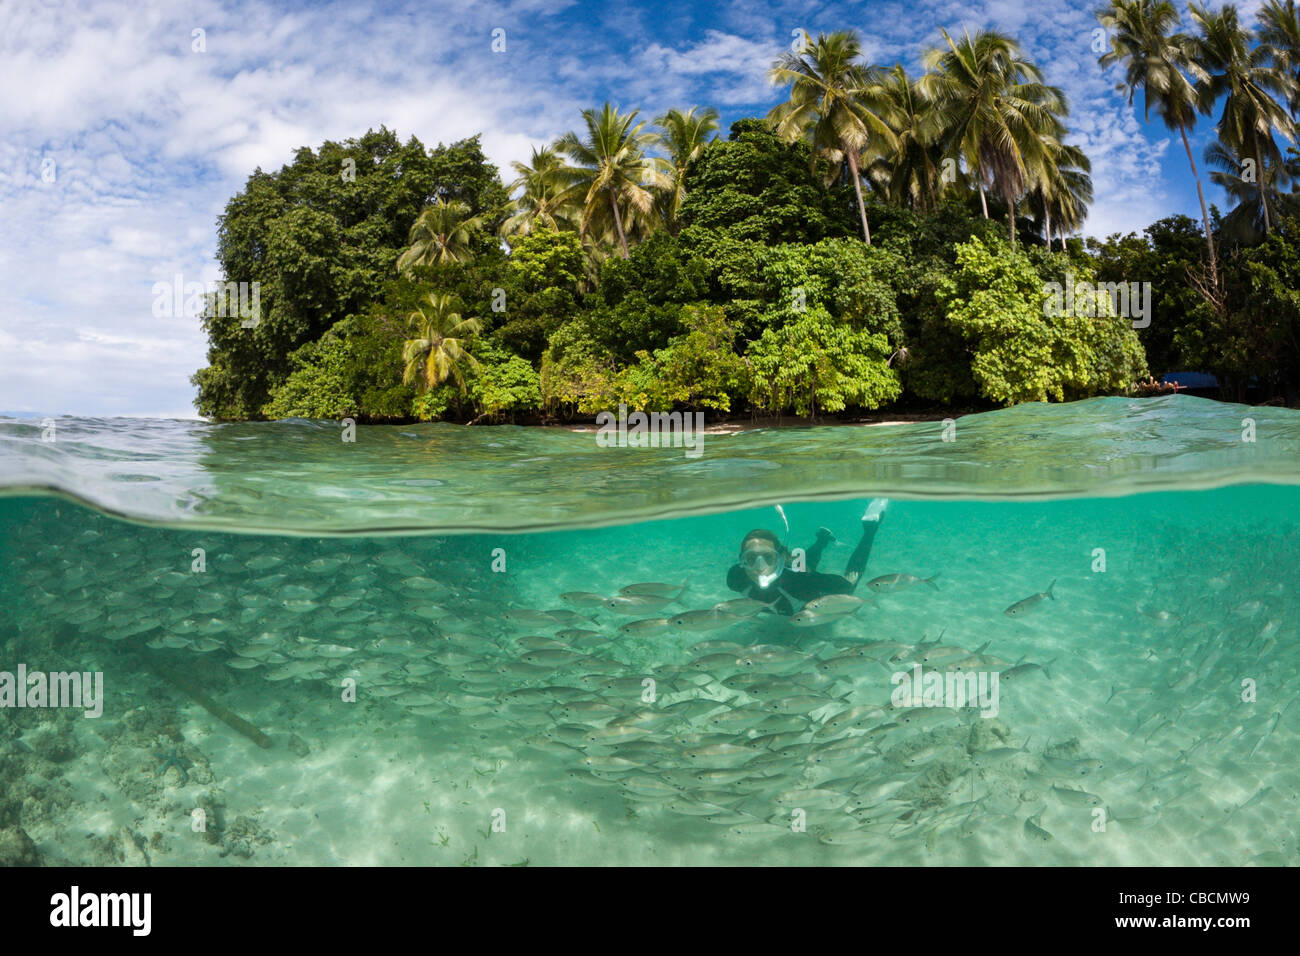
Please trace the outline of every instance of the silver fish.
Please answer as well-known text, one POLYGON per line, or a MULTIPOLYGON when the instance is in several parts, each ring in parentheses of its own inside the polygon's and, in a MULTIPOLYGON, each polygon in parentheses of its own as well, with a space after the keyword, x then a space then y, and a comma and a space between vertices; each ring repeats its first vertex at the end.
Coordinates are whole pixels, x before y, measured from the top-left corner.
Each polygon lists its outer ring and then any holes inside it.
POLYGON ((662 610, 668 605, 675 602, 682 592, 675 595, 666 596, 658 595, 620 595, 603 601, 602 606, 606 609, 619 614, 634 615, 662 610))
POLYGON ((609 598, 604 595, 588 592, 574 591, 576 592, 566 592, 559 595, 560 600, 575 607, 593 608, 602 606, 609 598))
POLYGON ((975 754, 972 758, 972 763, 975 767, 983 769, 1001 764, 1020 755, 1028 752, 1028 740, 1024 748, 1003 747, 994 748, 975 754))
POLYGON ((625 586, 619 589, 620 594, 626 596, 645 596, 666 597, 675 593, 680 593, 680 585, 657 582, 643 582, 625 586))
POLYGON ((936 574, 928 578, 921 578, 907 573, 896 573, 877 577, 867 582, 867 586, 873 590, 882 593, 890 593, 907 589, 922 584, 926 585, 935 591, 940 590, 934 581, 940 575, 936 574))
POLYGON ((1048 668, 1055 658, 1044 664, 1030 663, 1017 664, 1011 668, 1000 673, 999 680, 1003 683, 1010 681, 1020 681, 1039 672, 1051 679, 1050 672, 1048 668))
POLYGON ((1084 791, 1052 785, 1051 793, 1064 804, 1077 807, 1098 807, 1102 805, 1102 801, 1100 797, 1084 791))
POLYGON ((672 627, 677 630, 696 632, 705 632, 733 625, 739 621, 737 617, 721 612, 716 609, 709 609, 684 612, 670 619, 672 627))
POLYGON ((815 627, 835 622, 855 614, 867 602, 851 595, 828 595, 809 602, 798 612, 789 618, 790 623, 798 627, 815 627))
POLYGON ((1013 617, 1022 615, 1045 599, 1054 599, 1053 588, 1057 580, 1053 580, 1045 591, 1035 594, 1016 602, 1004 610, 1004 614, 1013 617))
POLYGON ((1251 751, 1249 756, 1253 757, 1260 747, 1269 737, 1276 728, 1280 720, 1281 716, 1281 712, 1274 712, 1267 728, 1256 743, 1251 751))
POLYGON ((1044 755, 1044 761, 1052 768, 1064 774, 1070 775, 1083 776, 1100 769, 1103 765, 1101 761, 1090 758, 1082 758, 1078 759, 1044 755))
POLYGON ((1024 823, 1024 832, 1027 838, 1033 841, 1045 843, 1054 840, 1052 834, 1041 827, 1041 820, 1042 812, 1041 809, 1038 813, 1026 819, 1024 823))

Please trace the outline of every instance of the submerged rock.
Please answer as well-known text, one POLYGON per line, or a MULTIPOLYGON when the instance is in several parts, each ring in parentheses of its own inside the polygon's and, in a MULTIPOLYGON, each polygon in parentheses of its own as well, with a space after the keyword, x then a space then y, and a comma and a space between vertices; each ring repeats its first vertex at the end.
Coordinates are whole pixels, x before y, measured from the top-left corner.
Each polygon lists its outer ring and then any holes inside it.
POLYGON ((22 828, 15 826, 0 828, 0 867, 31 867, 40 865, 39 855, 35 844, 22 828))

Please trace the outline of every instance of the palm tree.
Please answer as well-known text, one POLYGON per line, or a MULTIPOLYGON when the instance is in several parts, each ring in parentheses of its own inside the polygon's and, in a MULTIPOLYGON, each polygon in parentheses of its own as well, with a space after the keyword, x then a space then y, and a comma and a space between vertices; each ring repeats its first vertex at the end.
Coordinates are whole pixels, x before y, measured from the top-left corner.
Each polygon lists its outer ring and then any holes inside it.
POLYGON ((448 262, 461 262, 469 260, 473 255, 471 244, 474 233, 483 227, 482 216, 471 216, 469 207, 464 203, 456 200, 448 202, 438 201, 421 212, 411 227, 408 240, 412 244, 397 260, 397 271, 404 272, 413 267, 448 262))
POLYGON ((769 71, 769 77, 774 84, 790 84, 790 99, 771 110, 768 119, 774 122, 778 134, 788 140, 807 138, 814 146, 814 155, 820 154, 836 164, 846 162, 855 191, 865 242, 871 244, 870 231, 861 188, 861 160, 864 152, 878 141, 884 149, 894 148, 896 137, 888 125, 875 111, 867 93, 877 82, 877 73, 859 62, 862 47, 855 31, 842 31, 831 34, 821 34, 814 43, 805 33, 805 42, 799 51, 784 53, 769 71))
MULTIPOLYGON (((1189 9, 1201 32, 1195 43, 1198 58, 1209 75, 1198 84, 1198 105, 1208 115, 1222 96, 1224 103, 1216 129, 1219 140, 1240 158, 1253 161, 1256 176, 1262 178, 1265 165, 1280 165, 1283 161, 1281 151, 1274 139, 1274 130, 1293 143, 1295 139, 1293 120, 1280 101, 1291 101, 1296 95, 1296 80, 1273 65, 1273 50, 1266 43, 1253 47, 1251 33, 1241 25, 1236 7, 1228 5, 1213 13, 1193 1, 1189 9)), ((1270 231, 1272 218, 1267 188, 1259 191, 1264 233, 1270 231)))
POLYGON ((1300 73, 1300 8, 1294 0, 1269 0, 1258 13, 1257 35, 1262 44, 1266 44, 1272 53, 1274 66, 1288 76, 1297 86, 1288 103, 1293 122, 1300 107, 1300 73))
POLYGON ((607 102, 600 111, 590 109, 581 111, 587 132, 585 139, 570 131, 557 142, 556 148, 575 164, 564 172, 568 187, 567 195, 581 204, 582 232, 586 235, 608 232, 611 221, 623 259, 629 256, 628 234, 648 228, 654 217, 654 195, 650 187, 657 181, 653 167, 644 153, 654 142, 654 135, 642 131, 646 124, 634 122, 639 111, 624 115, 607 102))
POLYGON ((931 72, 921 79, 923 88, 935 105, 937 121, 944 130, 949 153, 962 159, 975 174, 984 215, 988 219, 986 183, 996 187, 1007 203, 1010 241, 1015 244, 1014 215, 1016 201, 1050 157, 1050 151, 1066 132, 1060 117, 1069 112, 1063 91, 1043 83, 1040 69, 1022 56, 1016 40, 995 31, 984 31, 973 37, 967 32, 960 45, 944 30, 948 49, 934 48, 925 54, 924 63, 931 72))
POLYGON ((865 172, 876 189, 896 204, 922 210, 934 210, 945 185, 941 172, 942 156, 937 141, 940 131, 936 125, 934 111, 919 82, 909 77, 900 64, 880 76, 869 95, 894 134, 895 142, 892 149, 878 152, 865 172))
POLYGON ((716 109, 708 108, 697 113, 693 106, 685 112, 674 109, 657 118, 654 124, 661 130, 658 136, 659 144, 668 154, 667 158, 656 161, 662 184, 660 196, 661 216, 671 232, 677 233, 677 216, 685 194, 685 172, 688 164, 700 155, 708 143, 716 140, 719 114, 716 109))
POLYGON ((510 186, 510 192, 523 191, 512 202, 513 213, 502 225, 500 234, 507 237, 528 234, 537 228, 556 230, 572 225, 577 213, 568 198, 564 159, 551 147, 533 148, 529 164, 515 161, 511 164, 518 176, 510 186))
POLYGON ((403 378, 405 384, 416 383, 421 389, 432 388, 454 379, 463 395, 465 388, 462 365, 477 367, 478 363, 467 350, 466 337, 480 330, 479 320, 463 318, 456 309, 456 298, 449 294, 430 293, 422 306, 408 316, 408 324, 415 337, 405 341, 403 353, 405 368, 403 378))
POLYGON ((1217 288, 1217 257, 1204 193, 1187 132, 1195 127, 1198 110, 1196 84, 1207 78, 1207 74, 1194 57, 1194 41, 1186 35, 1174 32, 1181 20, 1170 0, 1111 0, 1111 5, 1096 15, 1111 36, 1111 48, 1099 58, 1103 68, 1119 62, 1124 65, 1124 81, 1116 87, 1121 91, 1127 90, 1130 106, 1138 89, 1142 89, 1144 97, 1144 115, 1148 120, 1153 105, 1169 130, 1177 130, 1180 134, 1197 189, 1207 246, 1212 286, 1217 288))
POLYGON ((1222 232, 1230 239, 1241 244, 1253 244, 1262 240, 1269 230, 1267 209, 1279 210, 1284 215, 1296 215, 1300 208, 1300 198, 1293 193, 1281 191, 1292 180, 1286 164, 1269 160, 1249 178, 1242 176, 1243 166, 1242 159, 1232 148, 1221 142, 1215 142, 1206 147, 1205 162, 1216 170, 1210 173, 1211 180, 1225 190, 1234 203, 1234 207, 1222 220, 1222 232))
POLYGON ((1047 246, 1051 249, 1053 226, 1057 229, 1061 242, 1061 250, 1065 251, 1065 234, 1081 228, 1087 216, 1087 209, 1094 196, 1090 160, 1078 147, 1057 143, 1052 149, 1051 161, 1043 169, 1031 188, 1028 199, 1036 219, 1042 224, 1047 246))

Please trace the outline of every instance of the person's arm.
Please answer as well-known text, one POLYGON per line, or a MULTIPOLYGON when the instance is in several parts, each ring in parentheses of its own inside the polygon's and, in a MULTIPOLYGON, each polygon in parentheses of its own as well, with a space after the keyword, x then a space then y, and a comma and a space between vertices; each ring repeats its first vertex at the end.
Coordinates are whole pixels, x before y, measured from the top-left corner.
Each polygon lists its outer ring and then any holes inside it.
POLYGON ((729 570, 727 576, 727 585, 730 590, 743 593, 747 591, 751 583, 740 564, 734 564, 729 570))
POLYGON ((844 577, 833 574, 814 572, 788 573, 781 578, 780 587, 793 598, 803 603, 830 594, 848 594, 853 592, 855 586, 844 577))

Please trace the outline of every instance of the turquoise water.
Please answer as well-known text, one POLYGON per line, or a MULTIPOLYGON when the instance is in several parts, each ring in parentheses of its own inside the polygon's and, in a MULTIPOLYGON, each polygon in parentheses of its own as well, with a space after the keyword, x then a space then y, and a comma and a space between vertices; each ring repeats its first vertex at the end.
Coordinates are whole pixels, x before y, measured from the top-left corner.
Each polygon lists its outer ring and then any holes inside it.
POLYGON ((953 441, 942 441, 939 424, 710 434, 698 460, 674 450, 595 449, 592 435, 524 429, 360 428, 350 444, 330 422, 211 426, 188 423, 59 420, 51 443, 36 423, 0 422, 1 671, 103 673, 102 717, 71 708, 0 709, 0 828, 22 828, 43 863, 262 864, 1294 864, 1298 859, 1300 664, 1296 587, 1300 565, 1300 413, 1180 399, 1027 407, 958 420, 953 441), (760 526, 805 549, 821 526, 835 534, 818 570, 843 571, 869 497, 889 497, 863 580, 898 573, 935 580, 890 591, 859 586, 860 608, 814 628, 739 605, 672 621, 741 597, 725 585, 742 537, 760 526), (996 697, 906 700, 894 691, 919 672, 998 679, 996 697), (619 606, 622 588, 633 588, 642 608, 619 606))

